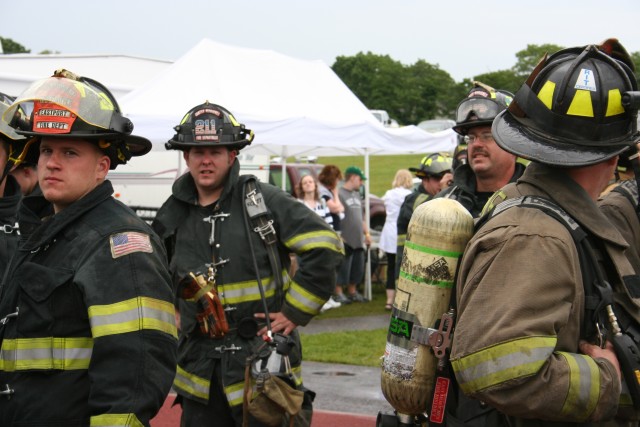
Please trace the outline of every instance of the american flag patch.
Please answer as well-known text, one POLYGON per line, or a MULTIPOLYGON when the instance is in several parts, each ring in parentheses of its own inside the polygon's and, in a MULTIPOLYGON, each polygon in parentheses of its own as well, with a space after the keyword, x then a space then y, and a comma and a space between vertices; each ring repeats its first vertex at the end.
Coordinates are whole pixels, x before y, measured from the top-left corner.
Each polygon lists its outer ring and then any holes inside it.
POLYGON ((150 241, 149 235, 137 232, 126 232, 113 235, 110 238, 110 243, 112 256, 114 259, 126 255, 137 252, 143 252, 152 253, 153 251, 150 241))

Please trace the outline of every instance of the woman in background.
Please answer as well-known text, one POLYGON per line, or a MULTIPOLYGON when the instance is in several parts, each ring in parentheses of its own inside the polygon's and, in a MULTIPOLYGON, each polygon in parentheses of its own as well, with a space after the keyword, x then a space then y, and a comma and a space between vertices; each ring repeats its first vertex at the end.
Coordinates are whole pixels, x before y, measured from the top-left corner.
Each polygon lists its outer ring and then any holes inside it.
POLYGON ((401 169, 396 172, 392 185, 392 189, 388 190, 382 198, 384 200, 386 211, 386 219, 380 237, 379 248, 386 253, 387 264, 386 283, 386 299, 385 310, 391 310, 395 295, 395 271, 397 244, 397 219, 403 202, 406 196, 411 193, 411 189, 413 185, 411 172, 406 169, 401 169))
MULTIPOLYGON (((310 209, 314 211, 320 216, 332 227, 334 226, 332 215, 326 201, 320 196, 318 183, 312 175, 304 175, 295 188, 298 200, 306 205, 310 209)), ((321 309, 321 313, 332 308, 336 308, 341 306, 341 303, 336 301, 331 297, 330 297, 321 309)))
POLYGON ((296 194, 299 200, 303 203, 310 209, 314 211, 319 215, 333 228, 333 218, 325 200, 320 197, 318 189, 318 185, 314 177, 310 175, 304 175, 301 179, 296 187, 296 194))
POLYGON ((345 209, 340 200, 338 193, 338 183, 342 178, 342 174, 339 168, 334 165, 325 165, 319 174, 318 179, 320 184, 318 190, 321 198, 325 200, 333 218, 333 228, 339 235, 340 231, 340 221, 344 216, 345 209))

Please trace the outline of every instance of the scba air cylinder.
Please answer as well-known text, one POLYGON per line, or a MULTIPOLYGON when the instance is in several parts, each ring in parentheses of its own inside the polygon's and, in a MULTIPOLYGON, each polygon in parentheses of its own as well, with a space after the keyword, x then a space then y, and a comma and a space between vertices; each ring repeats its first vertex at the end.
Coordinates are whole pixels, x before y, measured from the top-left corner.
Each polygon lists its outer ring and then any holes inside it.
POLYGON ((459 259, 473 233, 474 222, 470 213, 457 201, 445 198, 437 198, 416 207, 409 224, 404 252, 382 366, 381 388, 386 399, 399 414, 416 415, 424 413, 433 390, 437 361, 430 347, 410 341, 413 325, 434 328, 438 319, 448 311, 455 273, 459 259))

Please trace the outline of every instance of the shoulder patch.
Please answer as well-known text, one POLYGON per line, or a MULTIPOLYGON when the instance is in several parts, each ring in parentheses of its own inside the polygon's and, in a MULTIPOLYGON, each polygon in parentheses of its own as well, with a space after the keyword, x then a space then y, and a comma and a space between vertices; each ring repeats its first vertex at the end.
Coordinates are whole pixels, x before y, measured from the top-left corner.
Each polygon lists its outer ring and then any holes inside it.
POLYGON ((151 245, 149 235, 138 232, 125 232, 116 234, 110 236, 110 243, 112 256, 114 259, 126 255, 137 252, 143 252, 152 253, 153 249, 151 245))

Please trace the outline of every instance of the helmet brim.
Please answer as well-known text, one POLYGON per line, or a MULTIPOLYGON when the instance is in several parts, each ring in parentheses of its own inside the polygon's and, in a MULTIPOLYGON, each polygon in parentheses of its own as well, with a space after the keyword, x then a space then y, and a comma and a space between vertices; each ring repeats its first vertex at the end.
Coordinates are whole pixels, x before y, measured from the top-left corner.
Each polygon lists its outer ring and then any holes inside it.
POLYGON ((80 139, 84 139, 88 141, 107 140, 123 140, 132 156, 141 156, 147 154, 152 149, 152 143, 147 139, 143 137, 132 135, 127 135, 111 133, 83 133, 77 132, 65 134, 45 134, 31 131, 17 130, 17 133, 24 136, 39 137, 57 138, 80 139))
POLYGON ((217 143, 195 142, 191 143, 179 142, 172 139, 165 143, 165 150, 188 150, 195 147, 225 147, 231 150, 240 150, 252 143, 248 139, 232 142, 234 143, 217 143))
POLYGON ((545 138, 542 134, 527 132, 526 127, 522 124, 506 110, 498 114, 492 124, 492 133, 497 144, 504 150, 522 158, 553 166, 564 167, 578 167, 596 164, 609 159, 625 151, 628 146, 615 146, 606 148, 579 146, 550 138, 545 138))

